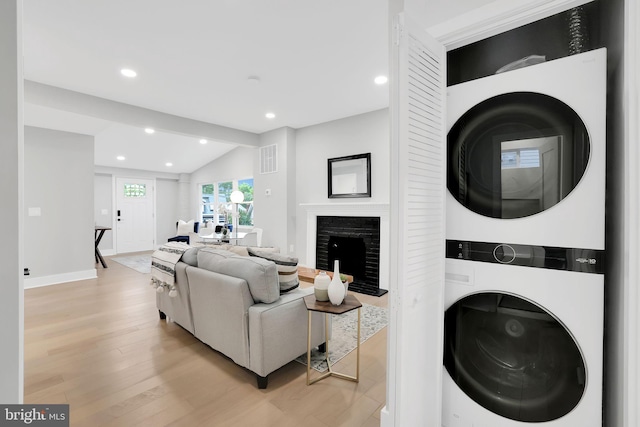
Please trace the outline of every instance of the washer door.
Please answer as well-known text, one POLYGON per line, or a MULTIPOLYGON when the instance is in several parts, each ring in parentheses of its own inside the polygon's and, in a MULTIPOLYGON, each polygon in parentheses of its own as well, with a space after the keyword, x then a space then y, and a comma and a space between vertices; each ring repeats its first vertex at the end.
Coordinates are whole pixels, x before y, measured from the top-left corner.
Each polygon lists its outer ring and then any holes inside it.
POLYGON ((579 402, 585 390, 586 380, 585 363, 580 351, 572 336, 554 316, 535 304, 516 296, 499 293, 481 293, 465 297, 450 307, 445 313, 445 331, 444 364, 451 378, 469 397, 489 411, 510 419, 525 422, 546 422, 560 418, 572 410, 579 402))
POLYGON ((525 217, 541 212, 557 204, 573 190, 584 174, 589 158, 589 140, 586 128, 579 116, 570 107, 556 99, 539 93, 517 92, 497 96, 480 103, 465 113, 450 130, 448 136, 448 188, 453 197, 470 210, 485 216, 504 219, 525 217))

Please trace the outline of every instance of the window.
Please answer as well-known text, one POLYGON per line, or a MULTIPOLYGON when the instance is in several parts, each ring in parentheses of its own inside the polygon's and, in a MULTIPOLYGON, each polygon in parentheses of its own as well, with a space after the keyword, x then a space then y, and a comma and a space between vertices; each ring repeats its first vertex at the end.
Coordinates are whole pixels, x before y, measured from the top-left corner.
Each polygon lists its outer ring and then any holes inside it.
POLYGON ((238 190, 242 191, 244 195, 244 201, 238 204, 239 224, 241 226, 253 226, 253 178, 238 181, 238 190))
POLYGON ((124 197, 145 197, 146 195, 146 184, 124 184, 124 197))
POLYGON ((211 221, 215 224, 236 224, 236 215, 239 226, 253 226, 253 178, 212 183, 202 184, 200 194, 201 218, 202 223, 211 221), (244 195, 244 201, 236 206, 230 201, 231 193, 236 189, 242 191, 244 195))

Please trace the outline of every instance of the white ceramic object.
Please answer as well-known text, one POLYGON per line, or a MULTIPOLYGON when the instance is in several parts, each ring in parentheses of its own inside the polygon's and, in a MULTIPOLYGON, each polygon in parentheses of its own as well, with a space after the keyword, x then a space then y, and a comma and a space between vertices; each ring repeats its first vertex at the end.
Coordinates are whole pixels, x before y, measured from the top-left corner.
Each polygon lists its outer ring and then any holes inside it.
POLYGON ((325 271, 320 271, 320 273, 314 277, 314 289, 315 297, 317 301, 329 301, 328 290, 329 285, 331 281, 331 276, 327 275, 325 271))
POLYGON ((339 305, 343 302, 345 295, 345 288, 343 284, 340 279, 339 266, 339 260, 334 260, 334 270, 333 277, 329 285, 328 289, 328 293, 329 299, 333 305, 339 305))

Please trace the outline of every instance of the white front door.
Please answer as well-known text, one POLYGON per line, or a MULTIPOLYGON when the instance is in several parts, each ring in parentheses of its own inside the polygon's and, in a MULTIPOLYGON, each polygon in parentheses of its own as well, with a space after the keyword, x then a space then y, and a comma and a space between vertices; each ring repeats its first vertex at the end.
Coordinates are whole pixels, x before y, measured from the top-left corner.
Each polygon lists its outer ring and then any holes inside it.
POLYGON ((117 253, 122 253, 152 250, 154 246, 155 214, 154 209, 154 180, 131 178, 116 178, 116 247, 117 253))

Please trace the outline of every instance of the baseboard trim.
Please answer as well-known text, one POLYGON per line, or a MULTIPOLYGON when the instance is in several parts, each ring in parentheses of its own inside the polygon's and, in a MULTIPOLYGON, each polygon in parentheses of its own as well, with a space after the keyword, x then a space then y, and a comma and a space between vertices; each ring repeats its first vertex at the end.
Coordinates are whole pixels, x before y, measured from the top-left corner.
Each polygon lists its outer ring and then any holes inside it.
POLYGON ((391 415, 388 410, 386 405, 381 409, 380 414, 380 426, 383 427, 393 427, 393 423, 391 419, 391 415))
POLYGON ((116 250, 114 249, 101 249, 100 252, 102 256, 111 256, 116 255, 116 250))
POLYGON ((79 271, 39 277, 25 277, 24 282, 24 289, 28 289, 58 284, 63 283, 97 278, 97 273, 96 269, 91 269, 89 270, 79 271))

